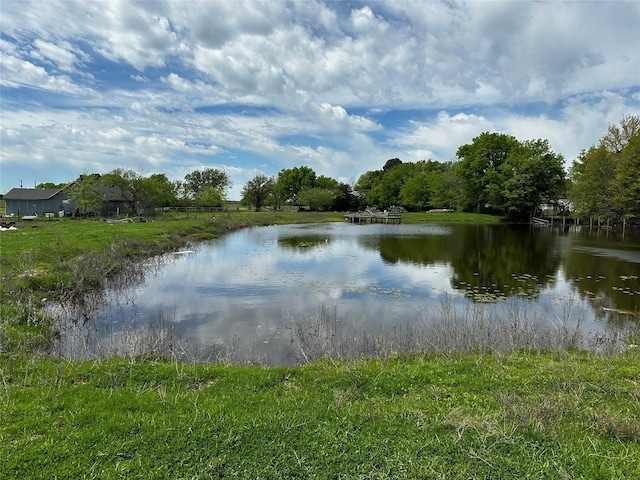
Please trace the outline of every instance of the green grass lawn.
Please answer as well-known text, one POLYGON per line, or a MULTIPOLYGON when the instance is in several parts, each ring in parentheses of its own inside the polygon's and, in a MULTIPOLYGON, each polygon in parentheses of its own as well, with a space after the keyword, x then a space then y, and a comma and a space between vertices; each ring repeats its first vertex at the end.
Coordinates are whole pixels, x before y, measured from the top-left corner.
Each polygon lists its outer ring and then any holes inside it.
POLYGON ((480 224, 496 224, 501 222, 503 218, 495 215, 482 214, 459 212, 409 212, 402 215, 402 222, 411 224, 420 223, 457 223, 480 224))
POLYGON ((621 355, 603 356, 581 352, 534 354, 522 352, 502 356, 469 354, 448 356, 432 355, 346 362, 323 360, 298 368, 237 367, 219 364, 191 365, 151 359, 115 359, 98 363, 0 356, 0 479, 102 478, 431 478, 454 479, 485 478, 514 479, 530 478, 637 479, 640 472, 640 354, 631 351, 621 355))

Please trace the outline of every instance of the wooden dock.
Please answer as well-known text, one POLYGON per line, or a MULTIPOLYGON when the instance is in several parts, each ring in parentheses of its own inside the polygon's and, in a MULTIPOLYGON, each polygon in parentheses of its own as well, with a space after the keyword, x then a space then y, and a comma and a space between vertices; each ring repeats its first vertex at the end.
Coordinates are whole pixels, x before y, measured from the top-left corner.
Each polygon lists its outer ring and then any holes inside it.
POLYGON ((544 219, 536 217, 531 217, 531 224, 534 225, 542 226, 546 226, 550 225, 550 224, 549 220, 544 219))
POLYGON ((400 224, 402 215, 398 212, 392 212, 386 211, 382 212, 368 210, 352 214, 348 214, 345 216, 345 220, 351 223, 358 224, 374 224, 378 223, 389 224, 400 224))

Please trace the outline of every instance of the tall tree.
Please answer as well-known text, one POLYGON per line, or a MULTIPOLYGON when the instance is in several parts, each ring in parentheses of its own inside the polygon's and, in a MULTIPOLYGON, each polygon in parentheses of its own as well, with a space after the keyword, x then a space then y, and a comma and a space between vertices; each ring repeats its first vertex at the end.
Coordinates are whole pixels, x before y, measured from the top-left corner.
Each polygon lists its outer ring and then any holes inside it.
POLYGON ((180 204, 184 208, 187 218, 189 218, 189 211, 187 207, 190 205, 191 201, 189 189, 188 185, 184 181, 178 180, 173 183, 173 187, 176 197, 176 202, 180 204))
POLYGON ((441 174, 445 169, 445 165, 439 162, 430 160, 426 161, 422 160, 415 163, 415 167, 412 175, 406 178, 400 192, 399 204, 407 207, 411 207, 421 209, 428 205, 432 205, 432 197, 438 182, 440 181, 441 174))
POLYGON ((617 165, 616 155, 606 149, 601 143, 598 147, 592 147, 586 152, 581 153, 580 157, 575 161, 571 169, 572 186, 570 196, 576 210, 580 215, 595 218, 608 217, 614 214, 615 207, 614 198, 614 181, 616 177, 617 165))
POLYGON ((640 132, 634 135, 621 150, 620 158, 616 175, 614 182, 615 201, 622 214, 627 217, 640 217, 640 132))
POLYGON ((640 116, 625 115, 621 120, 619 125, 609 125, 608 130, 597 146, 591 147, 587 152, 582 152, 571 168, 571 198, 577 211, 582 215, 594 218, 615 218, 622 215, 633 216, 635 211, 637 188, 640 176, 637 166, 637 138, 640 134, 640 116))
POLYGON ((350 184, 344 183, 340 183, 338 189, 334 202, 332 209, 338 211, 352 211, 358 209, 358 197, 354 193, 352 188, 350 184))
POLYGON ((358 197, 366 204, 373 205, 373 197, 372 192, 374 187, 381 179, 384 172, 381 170, 369 171, 362 174, 357 181, 353 189, 358 193, 358 197))
POLYGON ((227 173, 221 169, 211 168, 204 168, 206 169, 196 170, 186 175, 185 176, 185 181, 191 194, 195 197, 203 190, 208 187, 213 187, 219 189, 224 196, 232 184, 227 173))
POLYGON ((224 200, 224 196, 222 191, 218 188, 211 186, 207 186, 198 193, 196 200, 200 205, 207 207, 219 207, 223 205, 224 200))
POLYGON ((316 174, 309 166, 302 166, 288 169, 284 169, 278 173, 276 188, 277 195, 285 202, 293 205, 298 204, 298 194, 305 188, 315 188, 316 174))
POLYGON ((148 177, 141 177, 137 182, 139 206, 146 212, 153 211, 154 213, 156 208, 174 205, 177 199, 176 194, 175 187, 173 183, 169 181, 165 174, 153 174, 148 177))
POLYGON ((325 211, 330 210, 335 200, 336 194, 335 190, 326 188, 317 188, 306 188, 299 192, 298 197, 299 204, 308 206, 315 211, 325 211))
POLYGON ((304 187, 298 194, 298 204, 308 206, 313 210, 327 211, 330 210, 350 210, 354 200, 350 187, 346 184, 342 184, 333 178, 322 175, 316 178, 314 183, 314 187, 304 187))
POLYGON ((241 201, 244 205, 253 206, 255 211, 259 211, 275 193, 275 187, 276 183, 274 179, 263 175, 258 175, 250 180, 243 188, 241 201))
POLYGON ((501 209, 508 215, 514 217, 527 217, 535 214, 536 209, 543 203, 551 203, 561 199, 565 194, 566 188, 563 156, 552 153, 547 140, 535 140, 523 142, 511 150, 507 159, 500 168, 504 179, 501 194, 501 209))
POLYGON ((500 167, 506 162, 510 152, 519 144, 516 138, 510 135, 486 132, 473 139, 471 144, 467 144, 458 148, 457 156, 460 160, 457 165, 457 174, 463 185, 465 194, 464 203, 465 209, 479 211, 486 209, 495 209, 500 202, 503 178, 503 173, 500 167))
POLYGON ((456 173, 456 164, 453 162, 445 162, 439 170, 432 172, 429 177, 430 193, 430 203, 432 207, 447 208, 457 208, 463 204, 463 191, 461 183, 456 173))
POLYGON ((415 163, 408 162, 406 163, 401 163, 383 173, 382 177, 375 184, 371 190, 370 195, 371 204, 379 208, 386 208, 393 205, 401 205, 401 191, 406 182, 413 177, 418 169, 415 163))
POLYGON ((388 172, 394 168, 402 164, 403 162, 398 158, 394 158, 387 160, 387 161, 383 167, 383 172, 388 172))
POLYGON ((420 172, 406 180, 401 188, 399 202, 402 206, 416 208, 420 210, 430 203, 431 195, 430 178, 430 174, 426 172, 420 172))

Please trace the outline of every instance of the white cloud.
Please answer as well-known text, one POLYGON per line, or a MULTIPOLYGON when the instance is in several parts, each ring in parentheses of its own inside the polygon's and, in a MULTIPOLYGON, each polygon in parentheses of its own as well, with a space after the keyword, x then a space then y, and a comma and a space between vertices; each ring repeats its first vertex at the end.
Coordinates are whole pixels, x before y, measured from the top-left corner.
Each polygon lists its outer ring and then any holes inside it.
MULTIPOLYGON (((67 72, 71 72, 75 70, 75 65, 79 60, 75 53, 72 52, 73 48, 67 42, 63 42, 64 47, 39 39, 35 39, 34 44, 37 50, 37 55, 47 60, 59 69, 67 72)), ((31 54, 36 54, 36 51, 31 54)))
POLYGON ((0 85, 13 88, 26 87, 58 93, 65 93, 75 95, 83 95, 89 92, 89 89, 81 87, 75 84, 69 76, 65 75, 56 76, 50 74, 42 67, 25 60, 0 52, 0 62, 2 65, 2 75, 0 78, 0 85))
POLYGON ((482 116, 460 113, 451 116, 442 110, 432 122, 410 122, 410 131, 400 131, 392 143, 406 150, 410 157, 406 159, 411 161, 432 159, 439 161, 447 161, 455 159, 455 153, 458 147, 469 142, 476 136, 485 131, 495 130, 495 125, 482 116))

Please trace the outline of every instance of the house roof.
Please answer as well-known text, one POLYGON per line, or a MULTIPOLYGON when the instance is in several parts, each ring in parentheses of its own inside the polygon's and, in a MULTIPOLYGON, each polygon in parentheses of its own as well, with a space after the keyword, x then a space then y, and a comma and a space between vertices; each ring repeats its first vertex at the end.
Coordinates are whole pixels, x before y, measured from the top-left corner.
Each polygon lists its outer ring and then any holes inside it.
POLYGON ((4 200, 24 200, 28 201, 47 200, 53 197, 62 190, 58 188, 13 188, 4 195, 4 200))

